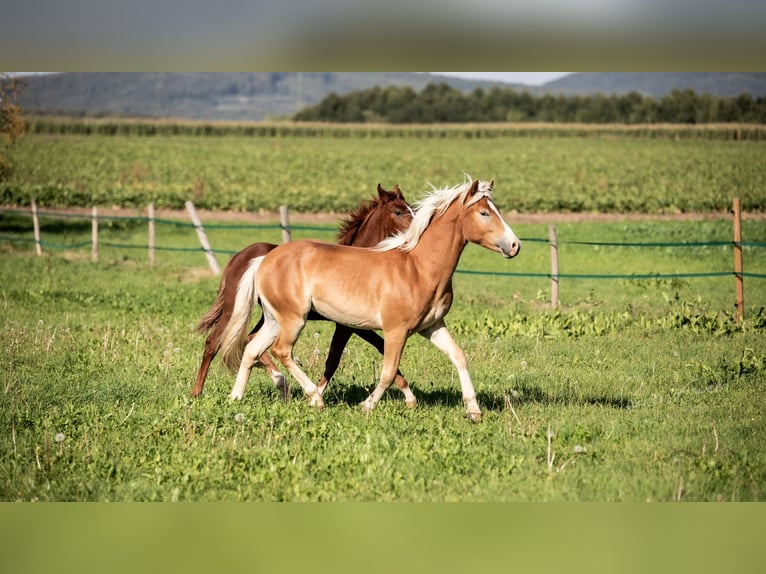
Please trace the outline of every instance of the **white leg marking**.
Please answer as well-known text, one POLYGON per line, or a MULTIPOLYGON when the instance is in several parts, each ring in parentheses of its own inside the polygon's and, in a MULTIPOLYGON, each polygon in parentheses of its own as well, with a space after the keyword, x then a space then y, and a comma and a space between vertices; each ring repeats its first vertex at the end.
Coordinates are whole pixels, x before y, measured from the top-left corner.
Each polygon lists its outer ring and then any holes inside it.
POLYGON ((427 338, 438 348, 448 355, 458 372, 463 398, 469 418, 476 420, 480 419, 481 413, 476 397, 474 388, 467 368, 467 364, 464 352, 456 343, 448 331, 443 321, 441 321, 426 331, 420 333, 427 338))
POLYGON ((264 308, 264 324, 253 339, 246 345, 235 382, 229 398, 238 400, 243 398, 245 389, 248 381, 251 370, 257 359, 271 346, 279 332, 279 326, 271 314, 264 308))

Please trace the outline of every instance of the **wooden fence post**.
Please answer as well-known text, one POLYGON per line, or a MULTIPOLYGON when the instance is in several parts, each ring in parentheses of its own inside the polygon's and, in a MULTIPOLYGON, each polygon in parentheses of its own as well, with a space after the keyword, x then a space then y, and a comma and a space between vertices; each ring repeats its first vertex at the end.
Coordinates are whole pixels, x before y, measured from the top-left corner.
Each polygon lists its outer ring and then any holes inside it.
POLYGON ((148 207, 148 254, 150 266, 155 266, 155 243, 156 239, 155 232, 155 213, 154 204, 150 203, 148 207))
POLYGON ((559 273, 558 252, 557 231, 555 225, 549 225, 549 240, 551 251, 551 309, 558 309, 559 303, 559 273))
POLYGON ((31 200, 31 205, 33 222, 34 238, 36 246, 36 254, 41 257, 42 254, 39 222, 38 213, 36 202, 33 197, 31 200))
POLYGON ((212 271, 216 275, 220 275, 220 270, 209 242, 203 228, 192 201, 187 201, 185 204, 198 236, 200 242, 202 246, 212 271))
POLYGON ((737 317, 737 322, 742 322, 744 318, 744 296, 743 273, 742 241, 741 224, 741 203, 740 198, 734 198, 733 203, 734 257, 735 293, 735 301, 737 317))
POLYGON ((280 226, 282 230, 282 239, 283 243, 289 243, 291 240, 291 232, 289 226, 289 215, 288 206, 284 205, 279 206, 280 222, 280 226))
POLYGON ((93 262, 98 262, 98 211, 96 206, 93 206, 92 209, 91 220, 92 218, 92 241, 91 258, 93 262))

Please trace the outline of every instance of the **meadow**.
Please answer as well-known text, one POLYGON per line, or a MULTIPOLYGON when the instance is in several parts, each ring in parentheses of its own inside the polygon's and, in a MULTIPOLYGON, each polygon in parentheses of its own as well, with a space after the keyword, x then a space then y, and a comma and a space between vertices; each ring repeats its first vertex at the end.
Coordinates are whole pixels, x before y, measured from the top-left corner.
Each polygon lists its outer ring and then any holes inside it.
MULTIPOLYGON (((525 241, 521 256, 510 262, 475 246, 468 246, 458 268, 521 276, 455 274, 456 301, 446 321, 466 353, 484 416, 480 425, 466 420, 455 372, 447 358, 417 336, 409 341, 401 365, 420 403, 410 411, 394 388, 369 416, 357 406, 376 382, 381 360, 365 344, 353 339, 326 397, 327 409, 317 413, 308 406, 293 380, 291 401, 281 403, 269 377, 255 371, 242 402, 228 401, 233 375, 220 366, 213 367, 203 396, 194 400, 189 395, 205 339, 193 327, 214 298, 218 286, 199 251, 159 251, 156 267, 148 266, 145 251, 102 246, 99 262, 92 264, 88 247, 48 251, 38 258, 29 243, 0 242, 3 387, 0 399, 0 500, 176 501, 760 501, 766 499, 765 405, 766 351, 762 342, 766 319, 766 286, 758 278, 746 281, 746 321, 739 326, 733 318, 733 277, 562 280, 560 311, 548 310, 550 281, 532 275, 548 271, 549 246, 543 242, 525 241)), ((731 237, 731 222, 716 218, 708 221, 579 222, 558 224, 562 272, 674 274, 731 268, 731 246, 630 248, 581 245, 573 241, 719 241, 731 237)), ((331 324, 309 323, 295 351, 310 376, 319 378, 332 332, 331 324)), ((89 221, 43 219, 43 237, 60 245, 77 245, 89 239, 89 221)), ((279 241, 279 229, 209 229, 214 246, 228 250, 255 240, 279 241)), ((101 227, 102 242, 145 244, 146 224, 119 220, 101 227)), ((158 245, 194 246, 197 238, 187 226, 160 226, 158 245)), ((32 232, 28 217, 0 215, 4 232, 27 238, 32 232)), ((766 266, 756 247, 745 247, 746 270, 763 274, 766 266)), ((521 240, 547 237, 546 225, 514 225, 521 240)), ((766 241, 763 221, 744 221, 744 235, 754 242, 766 241)), ((293 237, 333 238, 333 225, 324 230, 295 231, 293 237)))
MULTIPOLYGON (((766 209, 766 149, 760 142, 605 136, 454 138, 247 137, 242 135, 172 136, 32 133, 9 152, 15 175, 0 185, 0 205, 25 207, 33 197, 44 208, 125 207, 141 214, 148 203, 178 209, 189 198, 200 208, 257 213, 268 219, 280 204, 290 205, 295 237, 334 238, 334 223, 299 226, 307 212, 341 213, 370 197, 379 181, 387 188, 398 182, 411 202, 429 187, 462 183, 464 173, 496 180, 495 197, 524 246, 512 262, 469 244, 454 279, 456 298, 446 322, 466 354, 484 417, 478 425, 465 419, 457 376, 449 360, 418 336, 408 341, 401 367, 420 403, 411 411, 394 388, 368 416, 357 405, 377 382, 381 359, 361 341, 351 340, 320 413, 309 408, 293 380, 291 400, 283 403, 266 374, 254 372, 242 402, 227 399, 235 377, 216 362, 201 398, 189 397, 205 338, 194 327, 215 297, 218 287, 189 225, 158 225, 156 266, 147 263, 147 226, 141 219, 107 219, 99 225, 99 262, 90 261, 90 220, 73 218, 42 218, 43 256, 35 256, 29 216, 0 212, 0 501, 766 501, 766 346, 766 282, 761 276, 745 278, 745 322, 734 319, 734 276, 690 276, 732 270, 731 220, 721 215, 738 195, 746 212, 760 214, 766 209), (513 223, 518 213, 550 212, 559 234, 560 273, 581 276, 560 280, 560 310, 550 310, 548 225, 513 223), (697 212, 718 217, 597 221, 556 220, 556 211, 651 214, 697 212), (607 243, 659 243, 641 248, 607 243)), ((204 222, 222 267, 230 253, 253 241, 281 242, 277 226, 227 225, 232 219, 210 216, 204 222)), ((295 351, 311 378, 320 377, 333 326, 319 322, 308 325, 295 351)), ((754 216, 743 221, 745 271, 766 275, 766 221, 754 216)))

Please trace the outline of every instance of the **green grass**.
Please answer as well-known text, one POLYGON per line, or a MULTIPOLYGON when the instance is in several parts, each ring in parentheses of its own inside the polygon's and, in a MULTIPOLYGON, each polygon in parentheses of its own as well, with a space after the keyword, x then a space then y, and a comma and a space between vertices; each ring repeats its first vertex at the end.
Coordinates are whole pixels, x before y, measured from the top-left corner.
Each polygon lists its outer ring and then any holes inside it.
POLYGON ((29 135, 8 153, 15 174, 0 186, 0 204, 28 205, 34 196, 40 206, 119 206, 144 208, 151 201, 158 207, 181 207, 190 198, 200 208, 248 211, 273 210, 286 203, 294 212, 329 211, 343 212, 356 207, 361 197, 369 197, 378 181, 388 188, 397 182, 411 201, 432 183, 440 188, 461 183, 464 172, 483 179, 495 178, 497 203, 508 211, 585 211, 649 213, 728 210, 734 197, 740 197, 745 211, 766 211, 766 147, 762 142, 682 141, 626 138, 508 137, 487 139, 333 138, 286 137, 266 138, 235 136, 205 137, 181 136, 164 137, 29 135))
MULTIPOLYGON (((291 380, 292 401, 281 403, 269 378, 255 371, 241 403, 227 400, 234 377, 218 365, 212 369, 202 398, 189 397, 204 342, 193 327, 215 296, 217 285, 199 252, 160 252, 156 268, 148 268, 144 251, 103 248, 99 263, 89 262, 89 248, 34 256, 28 244, 1 243, 0 314, 3 326, 0 336, 0 500, 239 500, 712 501, 761 501, 766 499, 765 407, 766 359, 763 337, 766 288, 762 280, 746 280, 747 320, 742 328, 733 321, 733 279, 631 280, 570 280, 561 284, 562 311, 547 310, 547 279, 456 274, 456 301, 446 321, 466 353, 485 418, 477 425, 465 420, 456 373, 447 359, 420 337, 409 340, 401 366, 419 400, 419 408, 408 411, 398 391, 391 389, 373 413, 365 415, 357 405, 376 382, 381 360, 366 345, 353 340, 327 394, 325 411, 311 410, 291 380)), ((614 248, 568 245, 562 252, 562 272, 678 272, 731 266, 731 248, 614 248)), ((711 240, 730 236, 730 222, 577 224, 559 225, 559 240, 711 240)), ((527 242, 519 258, 510 262, 470 245, 460 268, 533 273, 548 270, 548 245, 527 242)), ((312 379, 319 377, 332 332, 331 324, 310 323, 295 350, 312 379)), ((261 239, 278 241, 278 230, 220 230, 211 241, 222 249, 261 239)), ((87 240, 90 226, 69 222, 49 223, 43 234, 59 243, 87 240)), ((144 224, 119 222, 103 228, 104 240, 145 242, 144 224)), ((162 227, 158 242, 177 246, 197 243, 190 228, 162 227)), ((763 222, 745 222, 745 235, 755 242, 766 238, 763 222)), ((746 248, 745 261, 751 271, 765 273, 757 248, 746 248)), ((4 218, 4 233, 29 234, 22 220, 4 218)), ((514 226, 520 237, 545 236, 543 226, 514 226)))

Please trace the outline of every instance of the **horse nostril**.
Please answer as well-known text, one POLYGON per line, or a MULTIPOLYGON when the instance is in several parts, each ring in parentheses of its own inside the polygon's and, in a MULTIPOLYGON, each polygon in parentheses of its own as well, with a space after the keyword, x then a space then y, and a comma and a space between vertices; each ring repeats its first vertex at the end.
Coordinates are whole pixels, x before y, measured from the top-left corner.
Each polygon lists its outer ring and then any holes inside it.
POLYGON ((508 258, 512 258, 518 255, 521 247, 520 243, 517 239, 517 241, 512 241, 509 245, 508 251, 503 254, 508 258))

